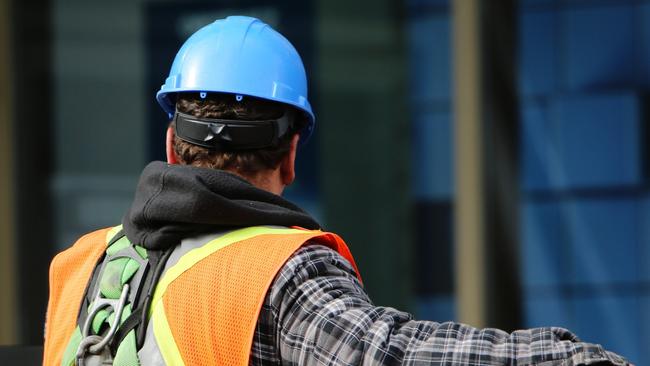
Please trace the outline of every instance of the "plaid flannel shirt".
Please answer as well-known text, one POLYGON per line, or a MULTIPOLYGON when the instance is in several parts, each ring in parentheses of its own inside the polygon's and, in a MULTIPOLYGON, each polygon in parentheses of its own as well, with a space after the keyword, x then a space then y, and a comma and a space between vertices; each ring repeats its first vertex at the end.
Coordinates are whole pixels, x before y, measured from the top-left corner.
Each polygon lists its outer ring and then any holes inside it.
POLYGON ((415 321, 410 314, 392 308, 374 306, 360 284, 351 265, 337 253, 321 245, 308 245, 296 252, 279 273, 267 295, 260 314, 251 353, 251 365, 361 365, 418 365, 422 364, 435 365, 628 365, 627 361, 597 345, 582 342, 570 331, 560 328, 540 328, 516 331, 510 334, 496 329, 476 329, 463 324, 449 322, 415 321))

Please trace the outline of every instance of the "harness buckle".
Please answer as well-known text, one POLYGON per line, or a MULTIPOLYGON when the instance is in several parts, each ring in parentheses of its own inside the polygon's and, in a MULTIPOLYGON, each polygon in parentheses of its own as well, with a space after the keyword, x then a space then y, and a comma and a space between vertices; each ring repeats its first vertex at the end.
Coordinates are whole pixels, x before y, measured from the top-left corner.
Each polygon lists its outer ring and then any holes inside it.
POLYGON ((92 335, 83 339, 80 343, 79 348, 75 357, 75 366, 85 366, 108 365, 113 365, 113 359, 109 348, 104 348, 100 354, 93 354, 88 352, 91 347, 99 343, 103 338, 97 335, 92 335))
POLYGON ((81 331, 82 339, 77 350, 75 361, 75 365, 84 365, 87 352, 88 353, 95 356, 100 356, 100 364, 112 364, 112 358, 110 350, 107 346, 114 336, 121 322, 122 314, 129 292, 129 283, 123 285, 122 291, 119 299, 96 298, 91 308, 81 331), (114 320, 110 325, 108 332, 103 337, 98 335, 90 334, 92 322, 98 312, 105 308, 113 308, 114 320))

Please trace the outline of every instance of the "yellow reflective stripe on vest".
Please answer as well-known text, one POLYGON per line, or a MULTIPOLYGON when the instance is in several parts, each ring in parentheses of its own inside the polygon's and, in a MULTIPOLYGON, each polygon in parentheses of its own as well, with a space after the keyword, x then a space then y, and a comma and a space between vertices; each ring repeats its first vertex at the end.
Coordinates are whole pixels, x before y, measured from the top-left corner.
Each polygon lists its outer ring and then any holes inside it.
POLYGON ((156 287, 149 312, 153 324, 154 336, 164 359, 166 364, 171 365, 184 365, 181 355, 175 342, 165 314, 162 297, 170 284, 181 275, 197 263, 214 253, 234 243, 249 239, 259 235, 276 234, 281 235, 300 234, 304 235, 307 231, 298 229, 261 227, 260 226, 246 228, 233 231, 213 240, 202 246, 192 250, 181 257, 177 263, 168 269, 161 279, 156 287))
POLYGON ((108 244, 114 237, 118 232, 122 230, 122 225, 119 225, 112 228, 107 232, 106 237, 106 243, 108 246, 108 244))
POLYGON ((154 308, 153 314, 151 320, 153 323, 153 328, 154 336, 158 345, 158 349, 167 365, 177 365, 182 366, 184 363, 179 350, 175 342, 169 325, 164 311, 163 302, 159 302, 154 308))

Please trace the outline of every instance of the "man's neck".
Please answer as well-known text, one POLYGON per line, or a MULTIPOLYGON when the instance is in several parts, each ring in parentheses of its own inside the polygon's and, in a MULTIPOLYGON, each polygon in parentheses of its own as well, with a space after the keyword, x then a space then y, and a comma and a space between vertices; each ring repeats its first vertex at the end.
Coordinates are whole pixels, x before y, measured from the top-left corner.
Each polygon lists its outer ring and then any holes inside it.
POLYGON ((257 173, 253 175, 249 174, 243 174, 233 169, 227 169, 227 171, 236 175, 246 180, 253 185, 258 188, 273 193, 277 195, 282 195, 285 186, 282 182, 279 169, 268 169, 257 173))

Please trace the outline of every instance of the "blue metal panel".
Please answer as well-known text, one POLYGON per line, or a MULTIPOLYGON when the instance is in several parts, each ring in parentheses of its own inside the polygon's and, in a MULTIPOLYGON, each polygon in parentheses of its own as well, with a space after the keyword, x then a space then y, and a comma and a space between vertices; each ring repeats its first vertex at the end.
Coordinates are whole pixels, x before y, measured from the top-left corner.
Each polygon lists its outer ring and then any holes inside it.
MULTIPOLYGON (((647 295, 640 297, 640 323, 641 327, 640 342, 641 345, 650 345, 650 296, 647 295)), ((650 365, 650 353, 647 347, 643 348, 641 353, 640 358, 637 364, 640 365, 650 365)))
POLYGON ((613 186, 636 186, 642 183, 642 161, 640 139, 640 110, 639 101, 635 94, 628 93, 557 97, 551 100, 548 112, 544 105, 534 102, 529 102, 522 107, 521 127, 522 176, 525 191, 536 190, 590 188, 613 186))
POLYGON ((445 199, 450 197, 453 193, 454 180, 452 171, 453 153, 452 149, 453 139, 451 120, 449 113, 424 113, 416 117, 413 126, 413 180, 415 197, 419 199, 445 199))
POLYGON ((635 42, 635 7, 626 3, 619 6, 575 6, 567 8, 563 13, 563 26, 566 31, 563 53, 566 57, 565 87, 572 91, 615 86, 630 86, 636 83, 637 74, 638 46, 635 42))
POLYGON ((558 0, 519 0, 521 8, 522 7, 527 7, 541 5, 552 5, 558 2, 558 0))
MULTIPOLYGON (((603 200, 587 199, 575 200, 526 203, 523 207, 523 241, 522 256, 524 287, 530 291, 539 288, 547 289, 570 285, 587 285, 604 286, 610 284, 635 283, 638 279, 639 234, 641 230, 639 208, 639 203, 634 199, 603 200)), ((528 296, 528 300, 536 300, 532 291, 528 296)), ((538 319, 543 320, 545 315, 539 315, 538 319)))
POLYGON ((557 140, 553 136, 554 129, 549 124, 549 120, 546 107, 540 103, 532 102, 522 105, 521 112, 520 147, 522 159, 521 180, 525 191, 533 190, 546 189, 553 186, 551 167, 558 166, 557 140))
MULTIPOLYGON (((640 236, 639 255, 637 259, 637 262, 639 266, 640 273, 639 274, 640 280, 650 284, 650 225, 647 224, 650 223, 650 194, 646 193, 644 197, 639 200, 639 205, 642 207, 640 217, 640 236)), ((648 312, 650 316, 650 307, 648 307, 648 312)), ((648 330, 650 333, 650 328, 648 330)), ((648 356, 650 357, 650 352, 648 356)))
POLYGON ((562 205, 562 220, 570 237, 571 259, 571 281, 576 284, 634 283, 640 278, 637 263, 639 252, 640 219, 639 204, 635 199, 617 199, 591 200, 585 199, 580 201, 568 202, 562 205))
POLYGON ((555 293, 539 292, 528 288, 525 292, 525 299, 523 303, 526 327, 545 327, 552 326, 573 329, 575 324, 571 312, 571 304, 570 300, 560 295, 559 290, 555 293))
POLYGON ((451 87, 451 66, 450 27, 449 15, 444 14, 431 14, 412 19, 408 25, 409 50, 410 92, 411 99, 418 101, 443 100, 449 100, 451 87))
MULTIPOLYGON (((561 168, 557 171, 549 170, 555 182, 554 186, 565 188, 576 188, 615 185, 635 185, 641 183, 640 142, 640 119, 639 102, 634 94, 611 94, 607 95, 593 95, 555 99, 551 106, 551 115, 554 125, 558 130, 557 134, 561 168)), ((554 165, 547 165, 547 169, 554 169, 554 165)))
POLYGON ((452 321, 456 319, 456 302, 453 296, 444 296, 426 297, 418 298, 416 302, 416 318, 423 320, 430 320, 440 322, 452 321))
POLYGON ((525 95, 543 95, 552 93, 556 88, 557 43, 558 15, 553 11, 544 11, 528 10, 520 13, 519 23, 520 31, 518 50, 518 55, 520 64, 519 71, 519 88, 521 93, 525 95))
POLYGON ((642 48, 643 52, 640 58, 642 67, 641 69, 643 84, 646 87, 650 86, 650 47, 647 46, 650 45, 650 1, 646 0, 641 6, 640 4, 638 13, 641 18, 639 26, 641 34, 641 44, 646 46, 642 48))
POLYGON ((569 250, 562 224, 560 206, 554 202, 549 203, 526 203, 523 207, 523 228, 522 263, 523 283, 525 287, 538 286, 559 286, 567 283, 568 257, 569 250))
POLYGON ((601 344, 607 349, 625 356, 633 363, 640 365, 641 344, 639 336, 641 331, 639 322, 640 316, 640 304, 637 297, 629 296, 598 296, 586 298, 574 298, 572 311, 576 319, 576 326, 574 330, 581 339, 588 342, 601 344))

